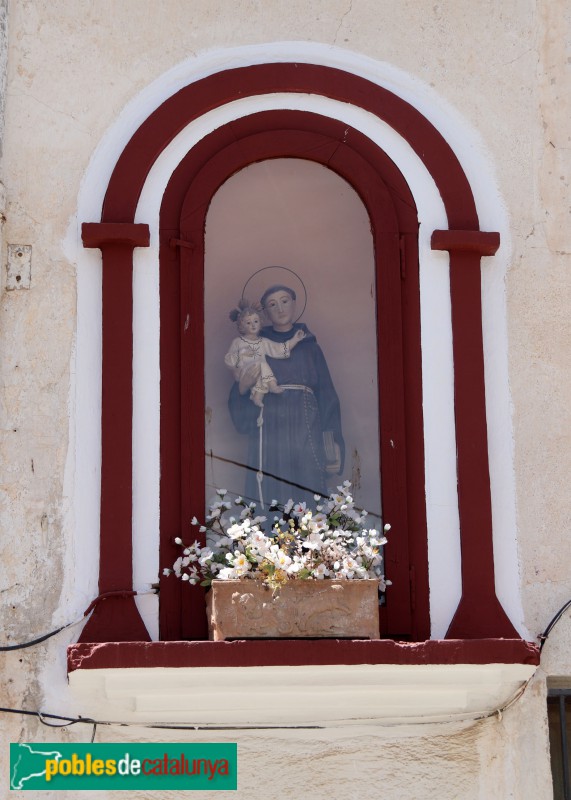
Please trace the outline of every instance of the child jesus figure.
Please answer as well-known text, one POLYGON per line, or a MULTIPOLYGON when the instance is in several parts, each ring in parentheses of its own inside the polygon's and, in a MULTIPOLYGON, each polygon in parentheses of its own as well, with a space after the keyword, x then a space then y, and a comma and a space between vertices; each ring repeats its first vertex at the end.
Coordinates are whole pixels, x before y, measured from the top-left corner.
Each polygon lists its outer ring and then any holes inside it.
POLYGON ((288 340, 282 343, 274 342, 260 335, 261 325, 260 313, 258 309, 245 301, 241 301, 238 307, 232 310, 229 316, 237 325, 239 336, 232 341, 230 348, 224 359, 226 364, 233 372, 235 380, 239 382, 245 369, 254 364, 260 364, 260 374, 250 392, 250 398, 256 406, 263 407, 263 397, 269 392, 278 394, 283 392, 266 360, 266 356, 279 359, 289 358, 291 351, 305 336, 304 331, 299 330, 288 340))

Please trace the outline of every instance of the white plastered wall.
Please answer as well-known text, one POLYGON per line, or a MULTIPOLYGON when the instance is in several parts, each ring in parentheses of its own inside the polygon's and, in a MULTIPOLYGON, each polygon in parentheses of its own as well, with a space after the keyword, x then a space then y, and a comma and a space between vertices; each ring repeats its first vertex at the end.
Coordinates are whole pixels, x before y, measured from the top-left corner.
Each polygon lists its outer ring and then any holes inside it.
MULTIPOLYGON (((376 82, 408 101, 431 121, 453 148, 466 173, 474 193, 482 230, 500 230, 503 244, 494 258, 483 260, 482 280, 485 360, 497 595, 517 629, 526 637, 520 600, 516 535, 513 462, 508 380, 504 277, 511 252, 506 213, 495 183, 493 168, 481 142, 467 123, 428 86, 387 64, 329 46, 295 42, 253 46, 211 52, 178 65, 149 86, 127 106, 95 152, 81 186, 76 217, 71 222, 66 244, 68 253, 78 266, 78 306, 75 403, 70 417, 76 452, 70 447, 70 464, 75 459, 75 509, 76 548, 87 557, 68 566, 76 587, 74 604, 79 609, 97 593, 97 546, 99 531, 100 407, 100 364, 101 294, 100 253, 81 248, 81 223, 100 220, 102 200, 113 166, 132 134, 154 109, 179 88, 219 70, 268 61, 292 61, 317 63, 344 69, 376 82)), ((460 563, 453 413, 453 377, 447 254, 429 250, 432 230, 448 227, 443 205, 432 179, 410 146, 393 130, 367 111, 326 98, 299 94, 274 94, 239 100, 208 113, 185 128, 163 152, 148 175, 137 210, 136 221, 150 224, 151 248, 135 250, 134 295, 134 514, 135 588, 146 588, 158 575, 159 380, 158 211, 165 186, 182 157, 204 136, 230 120, 266 109, 287 108, 310 111, 341 120, 363 132, 391 157, 406 178, 417 203, 420 225, 421 304, 427 500, 432 637, 443 637, 460 596, 460 563)), ((142 598, 142 611, 153 635, 157 635, 155 598, 142 598)))

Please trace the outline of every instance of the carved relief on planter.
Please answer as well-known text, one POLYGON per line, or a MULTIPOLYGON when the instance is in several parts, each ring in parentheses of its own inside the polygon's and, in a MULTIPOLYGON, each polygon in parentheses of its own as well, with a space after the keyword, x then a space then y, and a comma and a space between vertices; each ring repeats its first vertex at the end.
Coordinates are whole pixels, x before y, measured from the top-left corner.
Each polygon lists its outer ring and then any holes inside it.
POLYGON ((237 638, 326 637, 379 638, 378 582, 374 580, 359 580, 289 581, 275 593, 261 582, 252 580, 214 581, 207 597, 207 610, 210 639, 216 641, 237 638))

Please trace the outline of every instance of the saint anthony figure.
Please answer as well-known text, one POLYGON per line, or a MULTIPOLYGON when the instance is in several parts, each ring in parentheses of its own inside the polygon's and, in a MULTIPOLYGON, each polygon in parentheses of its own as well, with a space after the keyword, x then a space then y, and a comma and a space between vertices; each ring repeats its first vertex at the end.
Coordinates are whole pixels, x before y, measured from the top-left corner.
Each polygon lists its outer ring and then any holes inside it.
POLYGON ((266 505, 274 499, 283 505, 290 499, 314 504, 313 495, 327 495, 327 474, 342 472, 344 457, 344 442, 342 434, 339 401, 323 353, 316 340, 305 324, 296 322, 296 293, 284 284, 269 287, 261 298, 261 304, 271 324, 262 329, 262 337, 283 344, 300 330, 305 334, 287 359, 266 358, 270 368, 283 392, 265 394, 262 415, 249 398, 250 391, 260 376, 260 364, 253 364, 243 370, 240 379, 233 385, 229 400, 229 410, 237 432, 248 435, 247 471, 245 496, 259 503, 261 491, 266 505))

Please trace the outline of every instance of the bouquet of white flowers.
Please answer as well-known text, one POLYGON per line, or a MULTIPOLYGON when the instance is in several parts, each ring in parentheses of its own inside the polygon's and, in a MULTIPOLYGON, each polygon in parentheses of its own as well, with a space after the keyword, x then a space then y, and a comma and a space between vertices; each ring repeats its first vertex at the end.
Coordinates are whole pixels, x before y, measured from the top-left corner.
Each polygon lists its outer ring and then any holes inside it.
POLYGON ((366 529, 367 512, 355 508, 350 483, 347 481, 326 499, 315 494, 316 510, 308 509, 305 503, 296 503, 291 499, 282 507, 274 500, 269 509, 277 513, 270 526, 266 517, 256 515, 256 503, 248 503, 238 496, 232 503, 225 489, 217 490, 218 499, 210 507, 204 526, 195 517, 192 522, 206 539, 206 546, 197 540, 187 546, 179 536, 174 540, 183 550, 171 568, 164 569, 164 575, 174 574, 180 579, 195 585, 209 586, 213 580, 251 579, 261 581, 275 589, 289 580, 358 579, 375 579, 383 592, 390 582, 384 579, 382 548, 387 541, 384 535, 391 527, 385 523, 382 535, 375 529, 366 529), (234 506, 240 510, 236 517, 230 514, 234 506), (271 530, 265 532, 264 525, 271 530))

